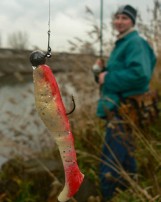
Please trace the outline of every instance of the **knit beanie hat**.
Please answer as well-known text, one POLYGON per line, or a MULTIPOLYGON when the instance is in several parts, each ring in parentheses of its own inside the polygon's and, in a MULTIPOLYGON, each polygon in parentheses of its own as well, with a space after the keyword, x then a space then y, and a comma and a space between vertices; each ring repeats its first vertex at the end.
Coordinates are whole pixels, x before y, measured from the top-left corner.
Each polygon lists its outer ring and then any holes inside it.
POLYGON ((125 5, 120 7, 119 7, 116 13, 115 12, 115 16, 119 14, 126 14, 129 18, 130 16, 130 18, 132 21, 134 25, 136 21, 137 11, 136 9, 129 5, 125 5))

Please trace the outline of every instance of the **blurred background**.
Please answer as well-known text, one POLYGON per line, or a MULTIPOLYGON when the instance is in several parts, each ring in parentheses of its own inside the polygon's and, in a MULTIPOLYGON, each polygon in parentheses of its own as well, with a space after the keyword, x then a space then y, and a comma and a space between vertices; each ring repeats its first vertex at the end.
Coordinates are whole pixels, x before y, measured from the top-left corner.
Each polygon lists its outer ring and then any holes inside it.
MULTIPOLYGON (((82 171, 86 176, 83 184, 77 195, 69 201, 88 202, 101 202, 101 195, 99 189, 98 168, 100 152, 103 141, 105 123, 97 118, 95 114, 99 91, 98 85, 95 83, 92 71, 92 66, 100 54, 100 35, 102 31, 103 41, 102 47, 104 60, 107 60, 116 38, 116 34, 112 26, 112 16, 119 5, 126 4, 130 4, 139 10, 136 27, 140 32, 150 43, 153 47, 158 57, 158 61, 151 84, 151 88, 156 89, 161 93, 160 81, 161 77, 161 4, 161 0, 147 0, 130 2, 130 0, 109 0, 103 2, 103 26, 101 31, 100 26, 101 1, 83 0, 81 2, 73 1, 67 2, 58 0, 50 1, 11 0, 7 1, 1 0, 0 5, 1 9, 0 18, 1 25, 0 34, 0 108, 1 112, 0 121, 0 201, 5 202, 32 202, 57 201, 57 196, 64 183, 64 174, 57 146, 52 137, 40 119, 35 109, 32 69, 29 59, 31 52, 36 49, 47 50, 48 36, 48 28, 51 32, 50 39, 50 45, 52 49, 52 58, 47 60, 47 64, 51 67, 59 86, 67 112, 72 108, 72 94, 74 97, 76 105, 76 110, 69 117, 75 141, 75 146, 78 157, 78 163, 82 171)), ((112 200, 116 202, 161 201, 161 132, 160 119, 154 125, 147 127, 146 132, 142 131, 136 131, 137 150, 135 154, 138 162, 138 167, 139 173, 135 182, 129 180, 125 174, 124 178, 131 184, 126 191, 118 190, 117 196, 112 200)))

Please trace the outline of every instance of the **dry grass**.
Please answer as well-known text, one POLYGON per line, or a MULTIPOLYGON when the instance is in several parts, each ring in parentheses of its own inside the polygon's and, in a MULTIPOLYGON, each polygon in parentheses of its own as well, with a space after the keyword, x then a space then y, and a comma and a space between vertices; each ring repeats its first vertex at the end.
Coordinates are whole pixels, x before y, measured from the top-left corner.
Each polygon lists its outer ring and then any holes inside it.
MULTIPOLYGON (((66 64, 70 66, 72 63, 72 68, 66 68, 65 75, 61 77, 61 83, 64 83, 61 87, 61 92, 64 98, 67 108, 70 108, 70 101, 71 95, 65 88, 65 84, 69 79, 71 84, 75 87, 77 94, 76 96, 74 95, 76 103, 76 110, 73 114, 69 116, 73 133, 75 140, 75 145, 78 156, 78 162, 82 171, 93 183, 97 188, 97 192, 100 197, 96 198, 91 197, 91 201, 99 201, 101 197, 99 186, 98 165, 100 162, 101 148, 104 141, 104 134, 105 122, 97 118, 95 114, 97 98, 99 94, 97 86, 92 78, 91 67, 95 60, 95 56, 90 56, 82 55, 75 57, 73 56, 66 64)), ((128 185, 128 189, 124 191, 118 190, 118 193, 111 202, 161 202, 161 142, 161 128, 160 124, 161 118, 155 124, 149 127, 144 131, 139 129, 129 121, 133 129, 133 133, 135 138, 136 148, 135 155, 138 165, 138 172, 134 181, 130 174, 126 172, 120 164, 115 156, 113 155, 117 163, 111 162, 110 166, 125 179, 128 185)), ((160 81, 161 79, 161 73, 160 69, 161 65, 160 51, 158 49, 158 59, 157 64, 151 84, 151 88, 157 89, 161 95, 160 81)), ((13 147, 21 149, 31 155, 32 155, 28 148, 21 147, 11 142, 7 139, 2 142, 13 147)), ((78 41, 80 45, 74 43, 75 48, 80 48, 81 45, 83 51, 85 50, 87 43, 84 44, 84 40, 76 39, 78 41)), ((98 42, 98 36, 99 32, 97 24, 93 26, 96 36, 94 41, 98 42)), ((39 162, 43 168, 53 179, 55 178, 49 169, 43 164, 39 162)), ((5 197, 2 191, 2 195, 0 192, 0 201, 3 202, 5 197)), ((147 26, 141 26, 142 31, 146 33, 147 31, 147 26)), ((90 46, 90 50, 93 54, 93 46, 90 46)), ((156 41, 150 41, 152 43, 156 44, 156 41)), ((155 38, 150 36, 150 40, 155 38)), ((50 156, 51 153, 44 154, 50 156)), ((37 201, 33 197, 32 201, 37 201)), ((156 6, 153 12, 156 12, 156 6)), ((161 32, 159 28, 159 36, 161 32)), ((106 146, 110 149, 109 145, 106 146)), ((105 41, 104 44, 108 44, 105 41)), ((1 176, 4 176, 1 172, 1 176)), ((75 199, 71 200, 75 202, 75 199)))

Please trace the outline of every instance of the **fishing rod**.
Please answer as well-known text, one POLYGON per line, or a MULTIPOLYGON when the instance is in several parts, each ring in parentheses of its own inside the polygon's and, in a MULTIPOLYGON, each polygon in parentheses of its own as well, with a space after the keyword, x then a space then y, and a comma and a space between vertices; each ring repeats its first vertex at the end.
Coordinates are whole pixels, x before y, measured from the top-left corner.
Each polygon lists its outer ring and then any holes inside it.
POLYGON ((94 74, 95 80, 97 83, 99 79, 99 74, 104 71, 104 66, 103 51, 103 0, 100 0, 100 36, 99 34, 100 45, 99 60, 99 62, 97 63, 97 62, 93 65, 92 70, 94 74), (100 64, 98 64, 99 63, 101 63, 101 66, 100 68, 100 64))
POLYGON ((104 57, 103 56, 103 0, 100 0, 100 58, 104 57))

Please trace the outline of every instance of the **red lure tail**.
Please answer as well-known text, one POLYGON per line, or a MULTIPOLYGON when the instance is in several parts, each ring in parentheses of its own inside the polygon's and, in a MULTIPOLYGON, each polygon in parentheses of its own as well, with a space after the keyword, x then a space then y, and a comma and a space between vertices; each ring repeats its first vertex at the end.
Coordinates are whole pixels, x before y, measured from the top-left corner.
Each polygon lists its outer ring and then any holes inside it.
POLYGON ((70 199, 79 189, 82 183, 84 176, 80 171, 77 163, 76 154, 74 146, 74 142, 70 127, 69 121, 66 112, 56 80, 50 68, 46 65, 41 65, 33 71, 34 84, 35 100, 36 107, 39 114, 42 120, 48 129, 54 137, 59 149, 63 164, 65 173, 65 185, 62 191, 58 197, 59 202, 64 202, 70 199))

